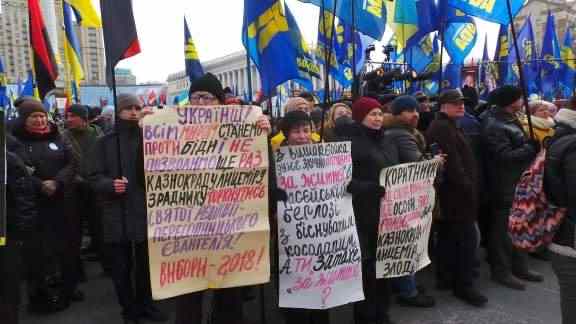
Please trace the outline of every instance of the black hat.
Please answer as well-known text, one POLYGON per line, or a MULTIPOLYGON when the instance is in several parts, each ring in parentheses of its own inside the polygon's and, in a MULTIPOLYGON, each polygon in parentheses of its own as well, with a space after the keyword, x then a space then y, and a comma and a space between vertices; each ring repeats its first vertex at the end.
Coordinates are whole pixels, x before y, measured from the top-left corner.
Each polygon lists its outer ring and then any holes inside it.
POLYGON ((280 128, 284 135, 287 137, 291 129, 301 126, 310 125, 312 120, 308 114, 302 111, 297 110, 286 113, 281 122, 280 128))
POLYGON ((220 102, 220 103, 224 103, 225 99, 225 93, 221 83, 212 73, 207 73, 201 77, 194 80, 191 84, 189 91, 189 97, 193 93, 199 91, 205 91, 210 93, 216 97, 220 102))
POLYGON ((419 104, 415 97, 408 95, 404 95, 398 97, 392 101, 391 106, 391 111, 393 115, 400 115, 402 112, 407 111, 417 111, 419 106, 419 104))
POLYGON ((89 117, 89 112, 87 107, 83 105, 76 104, 72 104, 68 109, 68 113, 75 115, 82 119, 86 121, 88 121, 89 117))
POLYGON ((476 88, 465 85, 462 89, 462 93, 465 98, 464 100, 466 105, 471 107, 475 107, 478 105, 479 101, 479 97, 476 88))
POLYGON ((40 101, 36 100, 26 100, 22 102, 21 102, 18 110, 19 118, 24 121, 32 114, 37 112, 46 114, 47 116, 47 113, 44 106, 40 101))
POLYGON ((502 108, 508 107, 522 97, 522 89, 518 87, 510 85, 506 85, 502 87, 495 90, 490 94, 489 98, 489 102, 502 108))
POLYGON ((462 102, 466 100, 466 99, 463 95, 460 89, 449 89, 444 91, 443 91, 438 98, 438 102, 439 104, 452 103, 462 102))

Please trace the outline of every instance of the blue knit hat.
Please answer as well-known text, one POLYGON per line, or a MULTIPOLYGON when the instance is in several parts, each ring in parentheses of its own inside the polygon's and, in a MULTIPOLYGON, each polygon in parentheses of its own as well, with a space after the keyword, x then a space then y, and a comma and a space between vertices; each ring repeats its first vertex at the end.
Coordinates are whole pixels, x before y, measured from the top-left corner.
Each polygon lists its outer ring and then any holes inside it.
POLYGON ((417 111, 419 106, 419 104, 416 98, 412 96, 408 95, 404 95, 398 97, 392 101, 391 106, 391 111, 393 115, 400 115, 402 112, 407 111, 417 111))

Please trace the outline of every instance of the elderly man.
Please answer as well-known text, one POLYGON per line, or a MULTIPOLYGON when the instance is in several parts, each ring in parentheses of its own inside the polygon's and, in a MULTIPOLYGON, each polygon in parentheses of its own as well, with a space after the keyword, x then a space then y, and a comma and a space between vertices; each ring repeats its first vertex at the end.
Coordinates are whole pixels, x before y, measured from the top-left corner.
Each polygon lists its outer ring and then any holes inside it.
POLYGON ((484 306, 487 300, 474 286, 474 272, 477 243, 477 236, 476 225, 478 205, 477 178, 478 173, 476 160, 473 152, 457 122, 465 115, 464 98, 459 89, 445 90, 439 97, 440 111, 436 120, 432 122, 426 134, 428 142, 438 144, 443 153, 447 154, 447 160, 445 164, 443 180, 438 187, 438 191, 442 215, 438 224, 438 241, 437 245, 439 274, 446 276, 440 280, 447 280, 452 287, 454 296, 473 306, 484 306))

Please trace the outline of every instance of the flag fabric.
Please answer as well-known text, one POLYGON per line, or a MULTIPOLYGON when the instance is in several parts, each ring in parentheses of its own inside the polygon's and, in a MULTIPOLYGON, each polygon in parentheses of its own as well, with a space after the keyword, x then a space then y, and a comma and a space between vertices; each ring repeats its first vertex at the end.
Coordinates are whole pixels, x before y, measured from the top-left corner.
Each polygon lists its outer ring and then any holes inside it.
POLYGON ((425 80, 422 88, 425 93, 430 96, 432 95, 436 95, 438 92, 440 84, 440 55, 439 46, 438 35, 436 34, 433 39, 432 44, 432 51, 433 55, 432 62, 428 64, 427 68, 426 68, 425 72, 432 73, 432 77, 428 80, 425 80))
POLYGON ((416 0, 395 0, 391 1, 386 1, 387 15, 387 23, 393 31, 397 40, 398 50, 401 52, 407 47, 410 40, 417 38, 418 26, 418 9, 416 0))
POLYGON ((496 78, 498 86, 503 86, 508 78, 508 66, 509 48, 509 44, 508 25, 501 25, 500 28, 494 60, 497 61, 497 78, 496 78))
POLYGON ((35 96, 36 92, 35 89, 36 87, 34 83, 34 77, 32 71, 28 71, 28 77, 19 93, 19 97, 22 96, 35 96))
POLYGON ((10 99, 7 95, 7 80, 6 75, 3 64, 2 57, 0 57, 0 107, 6 108, 10 103, 10 99))
POLYGON ((28 0, 29 20, 30 44, 31 44, 35 77, 40 97, 43 98, 50 91, 55 88, 55 81, 58 77, 58 70, 55 58, 48 35, 38 0, 28 0))
POLYGON ((67 70, 70 74, 72 80, 77 88, 79 86, 80 81, 84 79, 84 72, 82 67, 80 45, 75 29, 75 24, 72 20, 73 9, 66 2, 63 4, 64 18, 64 27, 65 31, 64 48, 65 65, 67 70))
POLYGON ((184 36, 185 58, 186 72, 189 78, 190 82, 204 75, 203 68, 199 60, 199 57, 194 43, 187 23, 186 18, 184 18, 184 36))
POLYGON ((502 25, 508 25, 510 21, 508 12, 507 1, 510 1, 512 16, 515 17, 528 0, 484 0, 480 1, 474 0, 475 1, 467 0, 448 0, 448 5, 458 9, 471 16, 477 17, 488 21, 498 23, 502 25))
POLYGON ((444 80, 442 80, 442 89, 451 89, 460 88, 462 84, 461 64, 450 63, 445 67, 444 76, 444 80))
POLYGON ((82 27, 102 28, 102 22, 96 10, 92 5, 91 0, 65 0, 64 3, 70 5, 74 10, 79 22, 82 27))
POLYGON ((479 77, 480 83, 480 97, 485 100, 487 100, 490 92, 492 92, 497 86, 496 81, 497 77, 496 68, 496 64, 492 61, 490 59, 488 51, 488 38, 486 34, 484 45, 483 55, 481 64, 479 65, 480 69, 479 77))
POLYGON ((560 49, 556 33, 554 17, 549 10, 542 45, 542 51, 541 56, 542 62, 541 66, 542 88, 542 93, 544 98, 549 99, 554 98, 558 86, 560 69, 561 64, 560 59, 560 49))
POLYGON ((447 24, 444 33, 444 46, 451 59, 452 63, 458 64, 462 64, 467 56, 468 56, 476 44, 477 38, 477 30, 475 22, 470 16, 467 16, 453 9, 447 9, 454 12, 447 24))
POLYGON ((564 36, 564 40, 561 49, 561 57, 562 61, 560 73, 560 85, 562 93, 564 98, 568 98, 572 96, 574 92, 576 72, 576 55, 573 47, 573 43, 572 30, 569 26, 566 31, 564 36))
POLYGON ((288 8, 284 6, 283 2, 278 0, 244 0, 244 18, 242 39, 247 52, 259 71, 264 95, 269 97, 277 86, 289 80, 294 80, 307 85, 312 89, 312 84, 306 72, 307 66, 310 62, 304 55, 303 41, 292 16, 288 8), (304 72, 300 73, 302 68, 304 72))
POLYGON ((298 0, 301 2, 314 4, 324 10, 331 12, 343 21, 343 23, 355 27, 356 30, 376 40, 381 40, 382 36, 384 35, 387 17, 387 10, 383 0, 372 1, 360 0, 298 0))
POLYGON ((518 55, 523 63, 522 64, 524 76, 526 84, 525 86, 529 94, 539 93, 540 89, 539 74, 539 65, 537 61, 537 55, 533 29, 530 16, 528 16, 517 37, 517 41, 519 46, 519 54, 516 53, 514 46, 511 47, 508 59, 508 63, 512 72, 509 79, 509 83, 516 83, 519 79, 519 74, 516 55, 518 55))
POLYGON ((409 48, 403 53, 406 63, 417 73, 423 73, 426 69, 433 61, 434 56, 432 40, 428 36, 424 36, 417 45, 409 48))
POLYGON ((140 46, 134 19, 131 0, 100 0, 102 20, 105 48, 107 81, 110 87, 112 84, 115 67, 120 61, 140 53, 140 46))

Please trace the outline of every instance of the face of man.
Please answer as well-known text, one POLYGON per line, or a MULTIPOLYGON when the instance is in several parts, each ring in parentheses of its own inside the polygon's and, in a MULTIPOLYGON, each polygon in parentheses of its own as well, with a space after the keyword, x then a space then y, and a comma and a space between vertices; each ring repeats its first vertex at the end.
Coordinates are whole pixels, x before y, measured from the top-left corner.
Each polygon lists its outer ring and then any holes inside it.
POLYGON ((415 129, 418 125, 419 117, 419 113, 415 110, 411 110, 409 111, 402 111, 402 113, 396 116, 397 120, 401 122, 402 124, 407 125, 415 129))
POLYGON ((86 127, 87 125, 86 121, 83 120, 83 119, 76 115, 69 112, 66 116, 66 124, 69 129, 81 129, 86 127))
POLYGON ((143 118, 142 108, 143 107, 134 105, 134 106, 129 107, 121 110, 118 116, 119 118, 123 120, 134 121, 138 121, 143 118))
POLYGON ((457 119, 462 118, 465 114, 465 108, 464 101, 459 101, 455 102, 451 102, 442 104, 441 109, 441 111, 447 115, 449 119, 457 119))
POLYGON ((301 125, 291 129, 287 137, 287 141, 288 145, 300 145, 309 144, 312 142, 311 141, 310 137, 312 132, 311 127, 312 126, 306 125, 301 125))
POLYGON ((191 94, 189 99, 191 105, 199 106, 203 106, 218 105, 219 101, 217 97, 210 93, 206 91, 196 91, 191 94))
POLYGON ((515 114, 522 110, 523 104, 523 100, 524 99, 520 98, 506 108, 510 113, 515 114))

